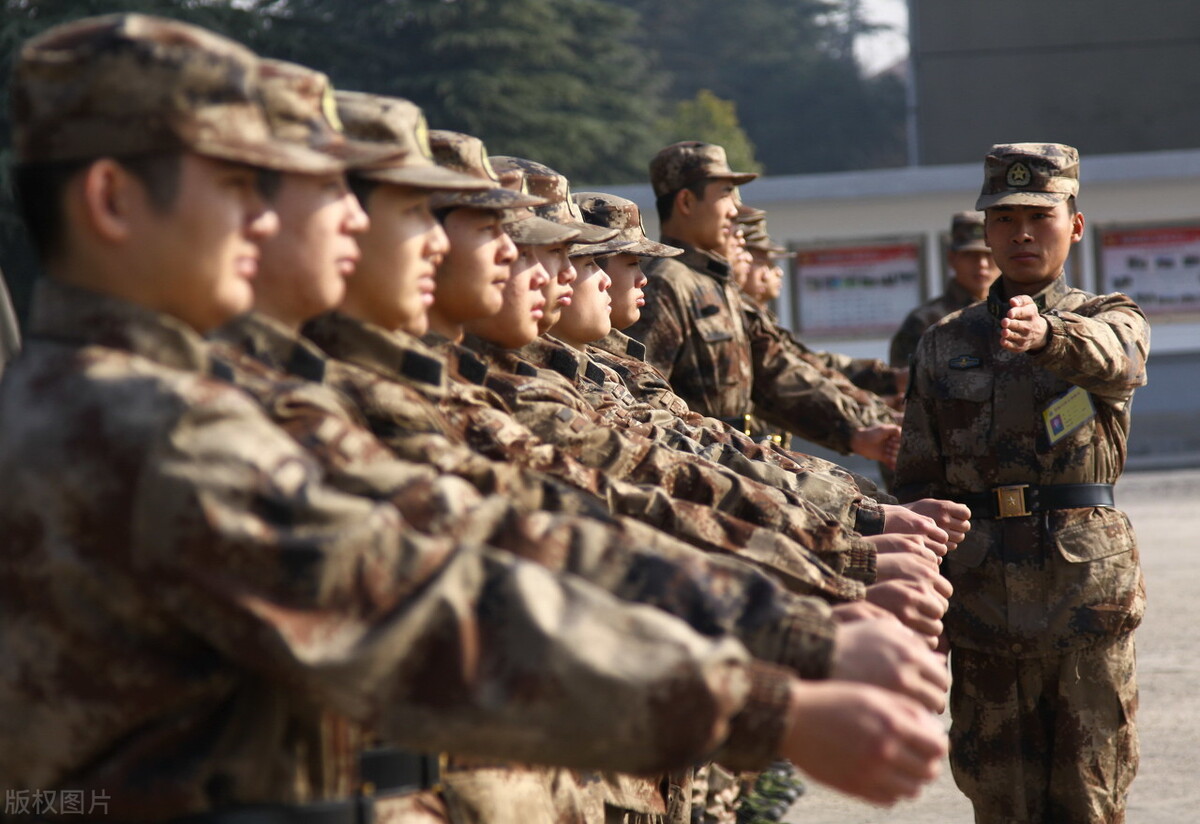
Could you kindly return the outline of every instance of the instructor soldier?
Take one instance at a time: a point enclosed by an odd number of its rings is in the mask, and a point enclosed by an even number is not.
[[[1125,799],[1138,764],[1133,631],[1143,617],[1145,594],[1134,534],[1127,516],[1114,506],[1112,485],[1123,471],[1133,389],[1144,384],[1150,330],[1141,309],[1125,294],[1094,295],[1069,287],[1062,272],[1069,250],[1083,237],[1084,217],[1076,209],[1079,163],[1077,150],[1061,144],[1023,143],[993,146],[985,161],[985,177],[977,208],[986,211],[985,235],[1002,273],[985,300],[942,321],[923,334],[915,359],[895,484],[902,500],[931,495],[959,500],[972,508],[972,530],[941,566],[955,588],[946,622],[953,673],[951,763],[957,784],[971,800],[979,823],[1044,822],[1115,824],[1124,820]]]

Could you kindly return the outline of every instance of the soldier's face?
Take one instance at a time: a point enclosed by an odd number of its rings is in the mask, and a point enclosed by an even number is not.
[[[450,247],[446,234],[429,209],[429,192],[400,185],[382,184],[373,189],[368,202],[371,228],[359,239],[362,255],[356,275],[349,281],[345,309],[350,314],[390,330],[401,330],[417,336],[424,334],[428,327],[428,310],[434,300],[436,268]]]
[[[503,289],[509,277],[510,266],[516,258],[517,248],[502,226],[503,212],[470,208],[456,208],[448,214],[444,224],[451,248],[437,270],[437,286],[433,307],[444,320],[458,324],[496,314],[501,309]]]
[[[1083,214],[1071,215],[1066,202],[1053,205],[1003,205],[986,209],[985,235],[1000,271],[1010,283],[1024,286],[1037,285],[1051,280],[1062,270],[1072,245],[1081,239],[1084,225]]]
[[[280,221],[280,232],[263,242],[259,277],[255,281],[255,307],[260,311],[296,329],[306,321],[338,306],[344,296],[346,279],[353,274],[360,255],[356,237],[368,228],[368,218],[347,186],[342,173],[322,175],[284,174],[272,202]]]
[[[768,254],[761,251],[751,250],[752,262],[744,289],[746,293],[756,301],[765,302],[774,296],[769,294],[774,278],[773,265]]]
[[[138,260],[157,271],[155,277],[145,279],[145,292],[139,296],[144,305],[173,316],[202,333],[210,331],[251,308],[254,300],[251,282],[258,273],[261,257],[260,244],[279,230],[278,218],[259,193],[257,170],[249,166],[185,153],[181,158],[178,196],[170,208],[164,211],[154,208],[147,196],[134,205],[130,237],[138,244]]]
[[[640,317],[640,309],[645,303],[643,288],[647,282],[647,278],[641,268],[639,256],[620,252],[603,260],[601,266],[609,276],[611,283],[609,291],[611,302],[610,322],[612,328],[623,329],[634,324]]]
[[[569,305],[573,298],[573,287],[577,274],[569,256],[569,244],[564,243],[555,245],[533,247],[537,258],[548,274],[548,279],[542,290],[546,303],[543,316],[539,323],[539,332],[544,333],[557,323],[564,307]]]
[[[959,250],[948,252],[948,263],[958,284],[978,299],[985,297],[991,286],[999,275],[1000,271],[991,252],[976,250]]]
[[[517,258],[510,267],[510,276],[503,289],[503,305],[496,315],[465,324],[467,330],[483,338],[506,348],[519,348],[533,341],[539,334],[539,326],[545,307],[545,299],[541,291],[549,277],[531,246],[517,246]]]
[[[578,275],[574,285],[574,291],[570,305],[564,307],[557,323],[550,329],[551,333],[572,344],[580,345],[593,342],[606,336],[611,329],[610,311],[611,299],[609,292],[612,282],[608,275],[595,261],[593,256],[574,257],[573,262]]]
[[[711,180],[705,186],[703,199],[691,199],[690,213],[688,217],[695,245],[700,249],[719,253],[725,250],[737,210],[735,199],[735,186],[728,180]]]

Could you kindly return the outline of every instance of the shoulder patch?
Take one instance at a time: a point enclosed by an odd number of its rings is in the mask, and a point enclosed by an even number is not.
[[[218,380],[228,383],[236,383],[236,373],[233,367],[226,360],[212,356],[209,362],[209,371],[210,375]]]
[[[291,374],[314,383],[319,383],[323,382],[326,370],[326,362],[324,358],[302,346],[297,346],[293,351],[286,366],[287,371]]]
[[[589,380],[599,385],[603,385],[606,377],[604,371],[594,362],[588,361],[585,366],[585,377]]]
[[[474,384],[483,385],[488,373],[488,367],[483,362],[467,352],[461,351],[457,353],[458,358],[457,363],[458,374],[466,380]]]
[[[979,367],[982,361],[977,357],[966,355],[959,355],[949,360],[948,365],[950,369],[963,370]]]
[[[407,377],[420,382],[433,385],[440,384],[442,375],[442,365],[438,360],[415,352],[406,352],[401,367],[401,372]]]
[[[575,380],[578,370],[579,362],[571,353],[564,349],[555,349],[548,360],[548,366],[565,377],[571,380]]]

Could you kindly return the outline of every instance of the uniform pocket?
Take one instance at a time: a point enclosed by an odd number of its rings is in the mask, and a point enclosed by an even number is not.
[[[993,378],[991,371],[976,367],[963,370],[949,369],[938,381],[939,409],[939,426],[950,452],[961,455],[987,455],[992,447],[990,440],[993,412],[992,406]]]
[[[1145,606],[1145,592],[1135,535],[1127,516],[1119,510],[1099,507],[1058,513],[1054,517],[1063,521],[1054,532],[1054,544],[1063,562],[1059,564],[1057,591],[1063,594],[1073,613],[1072,623],[1078,631],[1108,636],[1131,631],[1141,622]]]

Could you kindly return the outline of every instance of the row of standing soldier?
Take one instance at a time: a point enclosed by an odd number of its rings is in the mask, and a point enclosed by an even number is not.
[[[945,744],[934,719],[947,683],[944,666],[920,639],[937,637],[950,591],[936,563],[967,534],[966,506],[935,499],[899,508],[866,481],[829,464],[756,441],[710,417],[639,359],[636,342],[610,331],[617,277],[636,310],[637,255],[666,260],[679,251],[645,240],[633,205],[600,194],[572,199],[561,176],[529,160],[488,157],[479,140],[448,132],[427,136],[418,110],[402,99],[332,92],[319,72],[266,60],[204,30],[153,18],[122,16],[69,23],[26,44],[14,76],[19,197],[48,272],[38,287],[26,348],[0,387],[0,462],[15,481],[4,505],[4,785],[9,813],[55,818],[55,793],[100,793],[115,820],[446,820],[680,820],[705,814],[689,766],[713,760],[739,770],[788,756],[818,779],[882,804],[914,794],[934,773]],[[898,430],[879,407],[834,394],[815,374],[801,395],[839,414],[803,427],[833,446],[893,458]],[[763,323],[751,351],[791,351],[784,336]]]

